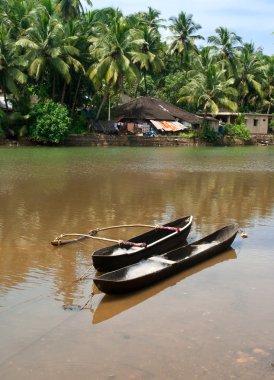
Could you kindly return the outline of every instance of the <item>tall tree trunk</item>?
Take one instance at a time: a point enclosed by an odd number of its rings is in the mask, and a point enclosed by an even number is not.
[[[137,96],[139,88],[140,82],[138,79],[137,81],[134,93],[134,97],[137,98]]]
[[[146,73],[145,69],[143,73],[144,77],[145,90],[145,94],[147,97],[147,82]]]
[[[207,108],[205,108],[204,111],[202,126],[202,128],[204,131],[207,127]]]
[[[2,88],[2,90],[4,98],[5,106],[7,111],[8,105],[7,100],[5,87],[4,82],[4,78],[0,78],[2,79],[1,81],[0,92]]]
[[[72,114],[75,110],[78,97],[79,90],[80,86],[81,78],[82,80],[82,75],[80,75],[78,79],[77,85],[76,88],[75,95],[73,101],[72,110]]]
[[[4,99],[6,110],[7,112],[8,108],[8,103],[7,99],[6,92],[3,87],[3,93]]]
[[[272,91],[271,88],[268,95],[270,100],[269,101],[269,102],[267,110],[267,114],[270,114],[271,104],[271,99]]]
[[[68,83],[64,82],[62,93],[61,101],[62,105],[64,102],[66,90],[67,84]]]
[[[54,101],[55,95],[56,81],[56,77],[54,73],[53,75],[53,79],[52,92],[52,98]]]
[[[108,84],[106,89],[101,103],[97,112],[95,120],[98,120],[101,113],[103,107],[107,99],[108,99],[110,87],[110,84]]]

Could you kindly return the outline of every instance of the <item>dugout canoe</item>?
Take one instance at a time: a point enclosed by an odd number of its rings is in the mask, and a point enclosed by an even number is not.
[[[193,218],[192,216],[185,216],[158,227],[128,240],[126,244],[117,244],[97,250],[92,255],[92,259],[93,265],[97,271],[104,272],[108,272],[130,265],[154,255],[158,255],[168,251],[184,243],[190,231]],[[139,244],[142,246],[129,246],[127,243]]]
[[[94,282],[98,289],[107,294],[119,294],[137,290],[158,281],[173,275],[191,266],[208,259],[219,253],[223,252],[229,248],[233,242],[237,234],[239,228],[238,224],[234,223],[226,226],[199,240],[187,245],[157,256],[152,256],[135,264],[95,277]]]
[[[176,274],[156,283],[152,286],[148,286],[138,290],[124,294],[111,295],[102,293],[94,284],[92,287],[93,295],[91,301],[91,307],[93,311],[92,324],[98,324],[114,317],[121,313],[122,313],[155,296],[165,290],[171,288],[182,281],[207,269],[228,261],[237,259],[237,255],[235,249],[231,248],[213,257]]]

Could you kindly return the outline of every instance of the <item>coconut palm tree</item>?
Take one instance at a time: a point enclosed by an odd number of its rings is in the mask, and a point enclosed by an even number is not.
[[[162,23],[166,21],[165,19],[160,18],[161,12],[149,6],[147,12],[142,12],[140,13],[143,24],[144,22],[147,26],[157,28],[165,28],[165,25]]]
[[[32,23],[36,16],[39,12],[43,11],[44,7],[41,2],[37,2],[37,0],[30,0],[26,1],[18,0],[1,0],[0,5],[0,14],[1,20],[7,27],[10,31],[10,38],[16,39],[20,36],[21,32],[28,28]]]
[[[194,50],[197,51],[197,48],[195,44],[195,40],[199,40],[204,39],[201,35],[195,33],[200,29],[201,29],[201,25],[198,24],[193,21],[193,15],[184,12],[180,12],[177,18],[172,16],[169,20],[170,20],[172,24],[169,28],[173,35],[171,38],[171,43],[170,50],[171,54],[180,55],[180,62],[182,66],[183,61],[188,62],[189,53]]]
[[[75,20],[68,20],[64,25],[63,53],[63,57],[64,61],[68,64],[71,78],[69,81],[65,78],[64,79],[61,101],[63,104],[65,99],[65,94],[68,83],[70,83],[70,99],[71,97],[71,93],[74,92],[76,97],[79,89],[81,77],[85,74],[85,69],[83,65],[80,60],[81,49],[85,46],[87,49],[87,42],[81,33],[82,31],[82,25],[80,19]],[[75,76],[77,84],[75,91],[72,90],[72,84],[76,81],[71,81]]]
[[[247,111],[245,110],[250,109],[250,105],[256,103],[257,107],[263,97],[263,83],[267,78],[267,74],[268,66],[262,55],[260,51],[255,51],[254,44],[250,43],[244,45],[241,51],[238,56],[237,62],[237,66],[238,78],[236,84],[238,91],[238,103],[242,111]]]
[[[97,113],[96,118],[98,119],[104,104],[109,95],[110,89],[118,91],[122,90],[124,80],[127,80],[131,77],[138,77],[138,71],[136,65],[133,64],[131,58],[133,46],[139,43],[132,40],[132,34],[129,29],[129,25],[126,20],[121,14],[119,10],[116,10],[115,15],[112,19],[109,25],[104,23],[98,22],[93,36],[89,38],[90,46],[89,50],[91,57],[94,61],[88,72],[89,77],[94,84],[99,89],[105,87],[103,99]]]
[[[220,58],[225,60],[228,64],[228,68],[231,69],[236,78],[237,74],[235,59],[235,54],[237,50],[241,47],[242,42],[242,38],[235,33],[229,30],[225,27],[219,26],[215,31],[217,35],[208,37],[208,42],[213,44],[217,48],[219,52]],[[228,70],[228,73],[231,74],[230,70]]]
[[[213,61],[205,67],[199,67],[197,72],[193,71],[193,76],[185,86],[183,86],[180,92],[181,97],[179,98],[178,102],[189,102],[195,105],[197,110],[202,109],[205,118],[208,113],[215,115],[219,112],[219,107],[224,107],[235,112],[237,109],[237,104],[235,101],[237,94],[237,90],[233,88],[234,78],[226,79],[226,70],[222,62],[213,63]]]
[[[133,63],[136,64],[139,69],[144,80],[145,88],[145,93],[147,96],[147,74],[151,74],[158,73],[162,71],[164,67],[164,63],[160,55],[161,53],[161,49],[160,36],[157,28],[148,26],[144,24],[139,28],[141,29],[133,31],[133,40],[137,40],[138,44],[134,47],[136,48],[131,54]]]
[[[84,9],[82,4],[80,0],[57,0],[56,3],[57,3],[56,8],[57,12],[66,20],[75,18],[79,16],[80,14],[84,12]],[[90,0],[86,0],[87,5],[92,5],[92,3]]]
[[[26,62],[20,57],[12,39],[10,37],[10,32],[6,30],[3,24],[0,27],[0,89],[2,90],[5,102],[6,108],[8,108],[7,99],[7,94],[12,94],[16,96],[19,94],[18,88],[18,84],[22,84],[26,82],[27,77],[22,70]]]
[[[80,64],[74,57],[78,55],[78,49],[72,45],[66,36],[63,24],[55,15],[51,16],[44,9],[44,12],[40,12],[32,26],[25,30],[21,38],[19,38],[15,45],[24,49],[25,54],[24,57],[29,61],[29,75],[38,81],[49,82],[52,88],[52,97],[56,98],[56,88],[61,78],[67,83],[71,81],[70,67],[73,66],[75,70],[80,68]]]
[[[269,113],[274,113],[274,57],[273,55],[271,56],[266,56],[264,57],[267,63],[267,67],[266,78],[263,83],[263,88],[264,94],[263,101],[263,105],[266,110],[266,113],[271,114]]]

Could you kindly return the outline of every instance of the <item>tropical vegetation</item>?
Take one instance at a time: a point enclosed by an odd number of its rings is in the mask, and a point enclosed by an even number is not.
[[[223,26],[216,26],[215,34],[206,40],[201,33],[202,26],[196,23],[193,16],[183,11],[168,20],[162,19],[160,12],[149,7],[147,11],[125,16],[118,8],[93,9],[90,1],[86,2],[90,8],[85,10],[80,0],[0,0],[0,91],[6,110],[12,103],[12,111],[6,113],[0,112],[0,135],[27,135],[38,140],[60,142],[73,126],[85,125],[88,118],[99,119],[110,117],[110,109],[118,104],[120,95],[124,93],[132,97],[143,95],[158,97],[168,101],[189,111],[215,115],[222,108],[236,112],[258,112],[270,114],[274,112],[273,100],[274,56],[265,55],[261,49],[248,42],[244,42],[240,36]],[[60,122],[59,114],[64,117],[64,122]],[[43,115],[50,112],[48,120]],[[39,122],[38,115],[44,121]]]

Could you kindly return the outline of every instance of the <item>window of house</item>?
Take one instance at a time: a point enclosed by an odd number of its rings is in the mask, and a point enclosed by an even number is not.
[[[253,126],[256,127],[258,126],[258,119],[253,119]]]

